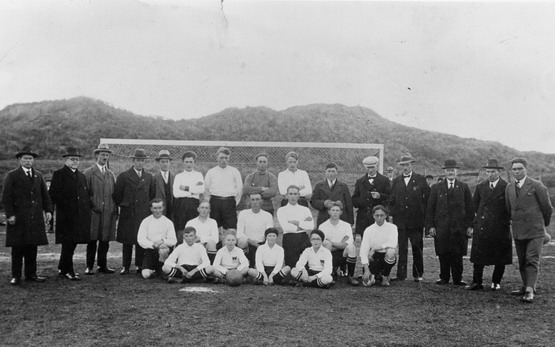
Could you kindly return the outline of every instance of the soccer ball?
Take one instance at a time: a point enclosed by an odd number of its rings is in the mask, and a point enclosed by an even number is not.
[[[231,269],[233,270],[228,270],[225,276],[226,280],[226,281],[230,286],[235,287],[241,285],[243,281],[243,276],[240,271],[239,271],[235,269]]]

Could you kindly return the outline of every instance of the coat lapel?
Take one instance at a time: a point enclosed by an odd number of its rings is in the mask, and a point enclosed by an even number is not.
[[[517,201],[518,202],[522,201],[530,189],[534,187],[533,186],[532,183],[530,179],[526,178],[521,188],[520,189]]]
[[[98,166],[99,165],[94,164],[92,168],[92,171],[95,176],[99,179],[103,181],[104,180],[104,176],[101,172]]]
[[[35,181],[36,181],[36,175],[34,170],[32,170],[33,181],[30,180],[21,166],[20,166],[16,174],[17,179],[21,182],[21,184],[27,188],[27,189],[31,190]]]

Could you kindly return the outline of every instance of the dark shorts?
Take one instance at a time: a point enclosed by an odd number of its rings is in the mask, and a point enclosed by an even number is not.
[[[197,217],[199,214],[198,212],[199,200],[195,198],[178,198],[174,200],[174,218],[175,228],[177,235],[178,244],[182,243],[182,238],[183,230],[187,222]]]
[[[159,261],[159,255],[158,250],[154,249],[144,249],[144,254],[142,266],[143,269],[148,269],[157,271],[161,270],[163,263]]]
[[[211,211],[210,212],[210,218],[214,219],[217,223],[218,227],[222,227],[225,229],[236,229],[237,225],[237,220],[236,203],[234,197],[222,197],[212,196],[210,200]]]
[[[295,267],[296,263],[303,251],[307,248],[311,246],[309,238],[306,232],[302,232],[298,233],[287,233],[283,235],[283,242],[285,265],[290,266],[291,268]]]
[[[204,278],[201,273],[201,271],[198,271],[189,279],[186,280],[199,280]],[[185,264],[181,265],[183,267],[189,272],[197,268],[197,265],[183,265]],[[182,278],[183,277],[180,271],[178,271],[178,272]]]
[[[274,275],[273,279],[275,284],[281,284],[284,278],[281,274],[280,272],[279,272]],[[275,268],[275,266],[264,266],[264,270],[267,276],[270,276],[272,272]]]

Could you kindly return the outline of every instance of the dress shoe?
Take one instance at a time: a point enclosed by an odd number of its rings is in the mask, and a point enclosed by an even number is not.
[[[479,290],[483,289],[483,284],[473,283],[465,287],[465,290],[476,291],[474,290]]]
[[[94,275],[94,271],[92,267],[87,267],[84,272],[86,276],[87,275]]]
[[[36,275],[34,276],[28,277],[27,276],[25,280],[27,281],[40,283],[45,282],[45,277],[36,276]]]
[[[422,282],[423,280],[423,278],[421,277],[416,277],[415,279],[414,277],[414,282]]]
[[[97,272],[101,273],[110,274],[114,273],[115,271],[114,269],[107,267],[99,267],[97,270]]]
[[[454,282],[454,285],[461,286],[466,286],[467,284],[466,282],[461,280],[461,281]]]
[[[534,299],[534,295],[532,291],[526,291],[524,295],[521,300],[524,302],[528,303],[532,303]]]
[[[392,277],[394,278],[390,278],[389,281],[393,282],[400,281],[404,281],[405,279],[406,278],[398,277]]]
[[[357,286],[359,285],[359,281],[353,277],[349,277],[347,280],[347,283],[352,286]]]
[[[494,291],[499,291],[501,289],[500,284],[496,283],[492,283],[491,286],[491,290]]]
[[[447,284],[450,282],[447,280],[442,279],[438,279],[436,282],[436,284],[442,285]]]
[[[10,282],[11,285],[19,285],[21,281],[20,278],[12,278]]]
[[[390,277],[384,276],[382,280],[382,281],[381,285],[387,287],[391,286],[390,285],[389,278]]]
[[[68,279],[72,281],[79,281],[80,279],[79,275],[78,275],[75,273],[67,273],[66,272],[65,277]]]
[[[511,291],[510,295],[516,295],[514,296],[519,295],[517,296],[523,295],[527,292],[526,291],[524,287],[520,288],[521,289]]]
[[[126,275],[130,273],[130,272],[129,268],[125,267],[120,271],[120,275]]]

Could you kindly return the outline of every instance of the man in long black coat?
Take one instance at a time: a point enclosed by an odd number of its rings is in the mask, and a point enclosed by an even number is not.
[[[60,276],[64,276],[71,280],[80,280],[79,276],[74,270],[73,261],[73,257],[77,244],[88,243],[90,240],[90,235],[92,203],[85,176],[78,168],[81,156],[79,149],[72,147],[68,147],[63,155],[66,161],[64,167],[54,172],[52,177],[52,181],[49,192],[52,200],[56,208],[56,243],[62,244],[59,263],[58,267]]]
[[[144,170],[144,166],[147,156],[144,149],[136,149],[132,157],[133,161],[133,166],[129,169],[119,174],[117,178],[113,195],[114,202],[120,207],[120,215],[118,224],[116,240],[123,244],[122,251],[122,263],[123,267],[120,274],[124,275],[129,273],[130,269],[133,249],[133,245],[135,245],[135,264],[138,268],[137,273],[141,273],[144,254],[144,249],[138,244],[137,237],[139,227],[143,219],[150,215],[150,200],[154,198],[154,185],[153,176]]]
[[[426,226],[434,240],[435,250],[440,262],[440,277],[436,284],[448,284],[452,274],[454,285],[467,285],[462,279],[463,267],[463,256],[467,254],[468,238],[472,230],[472,225],[474,218],[474,211],[471,192],[467,184],[456,179],[459,167],[455,160],[447,159],[444,166],[446,178],[443,182],[432,186],[426,212]]]
[[[505,265],[512,263],[512,239],[510,229],[510,214],[506,205],[505,190],[508,183],[500,177],[500,170],[504,169],[499,164],[498,159],[490,159],[484,168],[486,169],[487,179],[481,182],[476,186],[473,197],[474,206],[476,213],[473,232],[472,246],[470,260],[473,264],[473,279],[472,284],[466,287],[467,290],[478,290],[483,288],[483,270],[486,265],[495,265],[492,277],[491,290],[500,290],[500,283],[505,270]]]
[[[23,261],[25,258],[25,277],[27,281],[44,282],[44,277],[37,276],[37,245],[48,245],[45,224],[51,220],[53,209],[42,174],[33,168],[33,163],[38,154],[27,148],[16,154],[20,167],[7,173],[4,182],[4,188],[2,198],[2,203],[5,209],[7,219],[6,240],[6,247],[11,247],[12,278],[10,284],[15,285],[20,284],[22,272]]]

